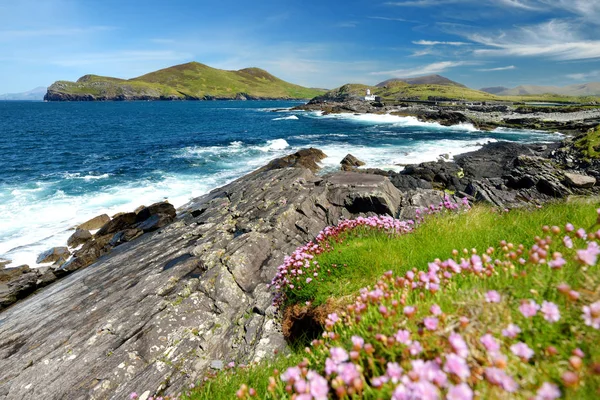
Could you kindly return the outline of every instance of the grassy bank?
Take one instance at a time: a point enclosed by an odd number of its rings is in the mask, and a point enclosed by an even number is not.
[[[389,229],[371,229],[361,226],[327,237],[321,244],[325,249],[309,261],[319,265],[319,273],[302,287],[286,288],[286,303],[336,304],[325,323],[325,336],[311,345],[310,353],[298,347],[289,357],[280,356],[272,363],[224,372],[193,391],[189,399],[227,399],[237,397],[292,398],[303,390],[335,398],[402,398],[399,386],[415,395],[420,389],[439,396],[453,395],[457,398],[534,398],[551,398],[558,393],[569,398],[597,398],[600,385],[600,331],[592,326],[596,320],[593,313],[586,321],[584,308],[600,300],[600,270],[592,257],[598,237],[584,235],[577,227],[593,233],[597,228],[597,202],[575,201],[549,205],[541,209],[498,212],[482,205],[467,212],[446,212],[426,218],[426,222],[413,231],[403,228],[401,234],[391,234]]]

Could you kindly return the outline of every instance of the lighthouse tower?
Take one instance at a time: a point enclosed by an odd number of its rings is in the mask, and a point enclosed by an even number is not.
[[[366,101],[375,101],[375,95],[372,95],[370,89],[366,89],[366,95],[364,99]]]

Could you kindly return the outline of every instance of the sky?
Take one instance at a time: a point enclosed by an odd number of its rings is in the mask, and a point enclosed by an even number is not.
[[[75,80],[86,74],[131,78],[162,68],[191,61],[197,61],[217,68],[235,70],[250,67],[262,68],[285,80],[309,87],[334,88],[350,82],[373,84],[395,77],[411,77],[430,74],[440,74],[473,88],[496,86],[514,87],[523,84],[550,85],[567,85],[600,80],[600,0],[346,0],[342,1],[234,0],[207,1],[201,0],[0,0],[0,93],[22,92],[38,86],[47,86],[57,80]]]

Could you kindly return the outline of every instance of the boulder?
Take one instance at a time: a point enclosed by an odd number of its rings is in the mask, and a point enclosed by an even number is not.
[[[115,233],[124,230],[131,228],[133,224],[135,224],[137,216],[134,212],[130,213],[123,213],[117,216],[103,225],[100,229],[96,234],[96,236],[102,236]]]
[[[161,214],[171,217],[171,219],[175,218],[176,213],[175,207],[171,204],[167,202],[159,202],[143,208],[137,212],[136,222],[141,222],[146,220],[154,215]]]
[[[596,178],[585,175],[574,173],[564,173],[565,178],[564,182],[569,186],[577,188],[592,188],[596,183]]]
[[[80,229],[78,228],[69,238],[67,241],[67,246],[73,248],[85,243],[89,240],[92,239],[92,235],[88,230]]]
[[[0,310],[14,303],[20,299],[25,297],[35,290],[38,275],[35,271],[30,269],[27,265],[19,267],[1,270],[0,271]]]
[[[344,171],[350,171],[358,167],[365,165],[365,163],[354,156],[348,153],[340,163],[341,165],[341,170]]]
[[[291,167],[296,168],[307,168],[313,172],[319,171],[320,167],[317,163],[327,157],[321,150],[314,148],[310,148],[306,149],[302,149],[295,153],[272,161],[264,167],[260,168],[257,172],[267,171],[276,169],[289,168]]]
[[[96,235],[94,239],[85,243],[82,248],[74,252],[72,258],[67,262],[58,268],[54,268],[54,272],[58,277],[63,276],[72,272],[86,267],[90,265],[103,255],[109,252],[112,247],[109,244],[115,234],[108,234],[101,236]]]
[[[135,228],[144,232],[145,233],[154,231],[164,227],[173,221],[173,217],[169,215],[163,214],[156,214],[143,221],[134,225]]]
[[[526,155],[533,156],[537,154],[527,146],[509,142],[488,143],[480,149],[474,152],[458,155],[454,157],[456,164],[460,166],[463,170],[465,177],[473,179],[492,178],[501,177],[506,174],[507,170],[513,163],[516,158],[521,155]]]
[[[54,263],[61,264],[68,259],[71,254],[67,247],[54,247],[44,252],[39,255],[36,261],[37,264],[50,263]]]
[[[79,225],[77,228],[83,230],[88,230],[90,231],[99,229],[109,221],[110,221],[110,217],[106,214],[102,214],[91,219]]]

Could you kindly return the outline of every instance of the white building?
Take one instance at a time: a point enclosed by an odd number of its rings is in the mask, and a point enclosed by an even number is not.
[[[370,89],[367,89],[366,91],[366,95],[364,99],[366,101],[375,101],[376,99],[375,95],[372,95]]]

